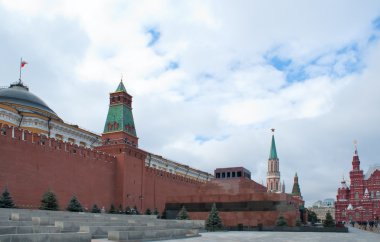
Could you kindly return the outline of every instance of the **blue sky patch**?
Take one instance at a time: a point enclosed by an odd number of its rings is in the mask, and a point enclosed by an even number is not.
[[[159,29],[155,28],[151,27],[153,28],[148,28],[147,33],[148,34],[149,34],[151,38],[147,46],[150,47],[154,46],[159,40],[161,35],[161,33],[157,30]]]
[[[278,56],[272,56],[270,57],[266,56],[265,58],[269,64],[276,68],[278,70],[283,71],[289,67],[292,62],[292,61],[293,60],[289,59],[282,58]]]
[[[201,135],[197,135],[195,138],[195,142],[196,141],[200,144],[202,144],[212,139],[206,136]]]
[[[170,61],[167,65],[165,69],[166,70],[174,70],[179,68],[179,63],[175,61]]]

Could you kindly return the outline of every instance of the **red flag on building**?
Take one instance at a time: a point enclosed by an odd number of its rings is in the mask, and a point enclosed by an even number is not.
[[[26,64],[29,64],[25,61],[21,61],[21,64],[20,65],[22,69]]]

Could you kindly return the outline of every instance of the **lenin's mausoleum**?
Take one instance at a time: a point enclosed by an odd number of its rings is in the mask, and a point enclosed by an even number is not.
[[[65,123],[45,102],[31,92],[21,81],[0,90],[0,189],[8,188],[18,208],[38,208],[43,194],[50,189],[57,195],[61,210],[65,208],[71,197],[75,195],[84,207],[91,208],[93,204],[109,209],[110,205],[136,207],[141,211],[157,208],[160,213],[166,210],[167,218],[174,218],[182,206],[186,207],[192,219],[206,219],[213,203],[215,203],[225,226],[256,226],[260,224],[267,226],[274,225],[278,216],[283,215],[290,226],[294,226],[297,219],[303,218],[303,202],[296,176],[292,194],[285,193],[285,186],[280,179],[279,161],[273,135],[270,151],[266,187],[252,180],[250,172],[242,167],[224,168],[216,169],[214,175],[170,160],[140,149],[138,145],[138,138],[132,112],[132,98],[121,81],[116,90],[110,94],[108,116],[104,114],[105,124],[103,133],[98,135],[74,125]]]

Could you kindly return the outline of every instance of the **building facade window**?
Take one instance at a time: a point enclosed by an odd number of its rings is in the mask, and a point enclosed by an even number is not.
[[[359,193],[357,192],[355,192],[355,199],[359,199]]]
[[[376,191],[376,198],[380,198],[380,191]]]

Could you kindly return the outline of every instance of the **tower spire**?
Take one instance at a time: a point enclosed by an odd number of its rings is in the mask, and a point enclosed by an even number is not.
[[[275,129],[273,128],[271,129],[272,133],[272,137],[271,146],[270,150],[269,159],[278,159],[277,154],[275,140],[274,135]]]
[[[272,137],[270,150],[268,162],[267,183],[267,191],[270,192],[281,192],[282,188],[281,187],[280,177],[279,164],[279,160],[277,154],[275,141],[274,137],[274,133],[275,129],[273,128],[271,129],[272,133]]]
[[[292,190],[292,194],[293,196],[297,196],[301,198],[302,198],[300,189],[298,181],[298,177],[297,172],[295,174],[293,187]]]

